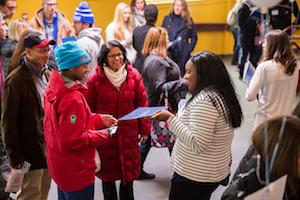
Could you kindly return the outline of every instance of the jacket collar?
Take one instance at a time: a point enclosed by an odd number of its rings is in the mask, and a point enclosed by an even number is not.
[[[54,101],[54,100],[62,97],[66,94],[75,90],[77,90],[82,93],[84,93],[86,90],[87,92],[87,87],[79,82],[80,81],[76,81],[76,85],[75,83],[72,87],[68,88],[65,86],[64,81],[62,77],[56,70],[52,70],[51,74],[45,94],[45,98],[49,101]]]
[[[132,77],[132,72],[131,74],[132,69],[132,65],[131,64],[127,64],[126,68],[127,72],[127,79],[133,78]],[[105,77],[106,79],[106,76],[105,76],[103,67],[99,66],[98,66],[96,70],[97,75],[101,77]]]

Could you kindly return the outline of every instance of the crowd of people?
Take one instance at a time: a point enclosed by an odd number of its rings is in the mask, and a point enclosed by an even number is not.
[[[299,105],[294,109],[297,85],[299,77],[297,62],[289,44],[288,34],[282,30],[281,22],[273,18],[275,30],[271,30],[262,38],[256,40],[249,28],[257,28],[258,11],[251,12],[252,4],[247,0],[239,1],[235,7],[237,15],[237,23],[240,29],[241,59],[241,69],[249,58],[257,68],[244,96],[248,101],[258,100],[258,105],[251,144],[230,183],[230,170],[232,161],[231,148],[235,128],[240,127],[243,121],[243,113],[231,79],[220,56],[208,51],[202,51],[191,55],[197,43],[197,33],[186,0],[174,0],[168,15],[164,17],[162,26],[156,25],[159,10],[155,4],[146,4],[146,0],[132,0],[130,5],[122,2],[116,6],[113,20],[105,29],[105,41],[102,36],[102,29],[95,25],[94,10],[87,2],[80,2],[75,9],[72,24],[58,8],[58,0],[42,0],[42,8],[29,20],[25,12],[21,20],[14,20],[7,26],[5,19],[13,17],[17,4],[16,0],[0,0],[0,93],[2,100],[1,113],[0,166],[0,200],[7,200],[16,194],[18,200],[47,200],[51,179],[57,184],[57,195],[59,200],[93,200],[95,191],[94,183],[97,176],[101,181],[104,200],[134,200],[134,180],[155,179],[155,174],[144,171],[144,163],[152,146],[168,147],[174,172],[169,195],[169,200],[196,199],[210,199],[212,192],[220,185],[229,185],[221,199],[240,199],[265,186],[260,176],[270,172],[252,170],[265,165],[273,154],[274,149],[279,148],[269,175],[272,182],[285,174],[289,175],[284,198],[295,200],[300,198],[300,134]],[[117,120],[140,107],[149,107],[166,106],[149,118],[141,118],[130,120]],[[268,157],[264,151],[265,139],[269,144]],[[267,126],[269,138],[263,133]],[[116,181],[121,181],[117,191]]]

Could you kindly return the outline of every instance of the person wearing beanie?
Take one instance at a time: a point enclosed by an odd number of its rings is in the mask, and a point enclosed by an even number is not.
[[[89,28],[93,26],[94,22],[94,16],[91,9],[88,4],[87,2],[81,2],[76,9],[74,13],[73,20],[74,20],[74,24],[75,34],[78,35],[80,31],[86,28]]]
[[[97,61],[100,51],[101,48],[104,42],[103,37],[102,39],[101,32],[102,32],[101,28],[95,27],[93,27],[94,23],[94,16],[91,9],[88,4],[89,3],[83,2],[81,2],[76,9],[73,16],[75,33],[78,37],[78,38],[77,42],[81,48],[88,52],[88,53],[91,57],[91,61],[88,65],[88,69],[87,76],[85,77],[89,77],[95,70],[97,66]],[[82,81],[86,83],[86,79]]]
[[[94,184],[96,172],[96,165],[95,161],[96,151],[96,146],[101,147],[109,137],[109,129],[103,131],[99,129],[107,128],[115,124],[117,120],[109,115],[92,114],[85,99],[84,94],[87,88],[79,82],[84,78],[87,72],[87,65],[91,59],[87,52],[81,49],[76,42],[67,42],[58,46],[55,50],[55,55],[59,71],[52,70],[48,86],[45,93],[45,116],[44,120],[47,161],[50,175],[57,185],[58,189],[58,200],[94,200]]]

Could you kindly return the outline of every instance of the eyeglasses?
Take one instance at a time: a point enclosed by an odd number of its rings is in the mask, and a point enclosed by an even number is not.
[[[110,59],[116,59],[114,58],[123,56],[123,53],[119,52],[121,53],[112,54],[108,54],[107,57]]]
[[[57,5],[57,3],[45,3],[46,7],[56,7]]]

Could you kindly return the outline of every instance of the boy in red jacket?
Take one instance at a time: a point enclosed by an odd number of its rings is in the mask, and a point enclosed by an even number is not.
[[[50,175],[56,183],[58,187],[58,200],[70,200],[74,199],[79,200],[90,200],[94,199],[95,161],[96,146],[104,144],[109,136],[108,131],[104,130],[94,130],[112,126],[118,120],[108,115],[92,114],[83,94],[88,89],[77,81],[84,80],[87,70],[87,66],[91,59],[87,53],[79,47],[76,42],[66,42],[59,46],[55,50],[55,55],[59,70],[59,72],[53,70],[45,94],[45,117],[44,122],[46,145],[46,154],[48,165]]]

